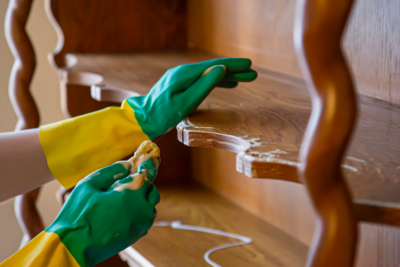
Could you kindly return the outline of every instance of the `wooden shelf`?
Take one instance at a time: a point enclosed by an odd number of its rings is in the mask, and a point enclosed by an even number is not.
[[[162,200],[157,207],[158,215],[156,221],[180,221],[184,224],[206,227],[238,234],[252,238],[254,242],[247,245],[218,250],[210,255],[210,259],[223,266],[286,266],[304,266],[307,253],[307,246],[246,211],[238,207],[222,197],[197,184],[188,184],[184,185],[166,187],[158,186]],[[205,252],[214,247],[224,244],[239,241],[236,239],[200,232],[172,228],[168,226],[153,226],[147,235],[138,241],[133,247],[154,265],[163,267],[172,266],[208,266],[203,257]]]
[[[259,73],[257,80],[251,83],[243,83],[233,90],[216,88],[195,112],[178,125],[178,139],[188,146],[222,149],[237,153],[237,170],[250,177],[276,179],[297,182],[298,153],[311,108],[309,96],[304,83],[301,79],[255,67]],[[355,200],[357,212],[360,220],[378,222],[400,226],[400,125],[400,107],[359,95],[359,121],[352,143],[342,164],[342,168]],[[211,59],[217,56],[203,52],[188,50],[109,55],[101,54],[76,54],[67,56],[68,67],[60,72],[62,82],[91,86],[92,97],[98,100],[119,102],[127,97],[146,93],[169,67]]]

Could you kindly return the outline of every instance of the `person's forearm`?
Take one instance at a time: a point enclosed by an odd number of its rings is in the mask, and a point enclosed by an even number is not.
[[[0,133],[0,202],[20,194],[22,194],[41,186],[46,183],[54,179],[54,178],[48,167],[46,159],[40,142],[38,129],[31,129],[18,132],[14,132]]]

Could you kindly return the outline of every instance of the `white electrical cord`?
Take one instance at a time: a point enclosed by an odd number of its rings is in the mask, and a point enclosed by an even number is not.
[[[130,246],[123,251],[130,257],[130,258],[134,260],[135,263],[134,266],[147,267],[156,267],[156,266],[152,264],[149,260],[142,255],[135,249],[131,246]],[[128,264],[131,266],[133,265]]]
[[[182,224],[180,221],[175,221],[173,222],[158,222],[154,223],[154,226],[171,226],[172,228],[179,229],[196,231],[208,233],[234,238],[241,240],[241,242],[237,242],[221,245],[210,249],[204,254],[204,258],[207,263],[214,267],[222,267],[211,260],[210,260],[209,256],[211,253],[221,249],[252,243],[252,239],[251,238],[235,234],[218,230],[202,227]]]

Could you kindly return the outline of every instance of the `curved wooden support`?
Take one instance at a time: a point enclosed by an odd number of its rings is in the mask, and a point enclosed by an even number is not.
[[[342,175],[340,165],[351,136],[356,121],[357,107],[356,95],[353,85],[352,78],[341,49],[341,40],[352,5],[354,0],[298,0],[294,37],[295,44],[302,71],[308,84],[308,88],[312,101],[312,111],[303,140],[303,144],[300,153],[300,164],[298,168],[299,178],[306,187],[311,198],[316,214],[316,229],[309,253],[307,266],[320,267],[338,266],[347,267],[353,266],[357,241],[357,221],[352,203],[352,198]]]
[[[31,8],[32,0],[10,0],[5,20],[5,33],[7,41],[15,60],[10,76],[9,83],[9,95],[14,109],[18,117],[18,122],[16,126],[16,131],[39,127],[39,114],[34,100],[30,92],[30,87],[36,64],[35,54],[30,40],[25,30],[27,19]]]
[[[10,0],[5,19],[5,32],[6,38],[15,60],[10,76],[9,83],[9,95],[14,109],[18,117],[18,121],[15,130],[17,131],[39,127],[39,115],[37,107],[33,98],[30,92],[30,87],[36,64],[34,49],[25,30],[26,24],[32,4],[32,0]],[[15,213],[24,234],[21,246],[27,243],[44,229],[44,227],[35,205],[40,189],[40,187],[28,193],[18,196],[15,200]]]
[[[22,195],[16,197],[15,199],[14,208],[17,219],[22,230],[24,234],[21,242],[20,247],[22,247],[26,244],[41,232],[42,232],[45,228],[35,204],[38,198],[40,191],[40,187],[34,190]]]

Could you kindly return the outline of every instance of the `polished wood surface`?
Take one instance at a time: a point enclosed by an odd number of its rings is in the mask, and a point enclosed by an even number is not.
[[[260,74],[256,81],[246,84],[242,84],[233,90],[216,88],[195,113],[188,117],[187,121],[178,126],[182,140],[186,145],[222,149],[238,153],[236,168],[251,177],[263,177],[294,181],[298,181],[296,169],[298,165],[298,154],[302,138],[310,114],[311,106],[305,84],[301,79],[256,67]],[[359,95],[360,104],[358,125],[351,145],[342,163],[342,170],[357,202],[391,203],[396,207],[400,201],[399,194],[397,194],[399,169],[400,145],[398,141],[400,120],[400,107]],[[107,84],[108,88],[126,89],[132,91],[132,95],[145,94],[167,69],[177,65],[215,58],[215,55],[191,50],[183,51],[166,51],[119,55],[88,55],[76,54],[73,66],[64,70],[62,77],[66,83],[70,82],[71,72],[75,76],[73,83],[81,82],[75,77],[95,73],[101,76],[100,82],[95,81],[94,85]],[[91,86],[87,79],[82,79],[87,89]]]
[[[180,221],[184,224],[206,227],[238,234],[252,238],[254,243],[216,251],[210,255],[210,259],[223,266],[304,266],[305,259],[307,251],[307,247],[283,232],[233,204],[229,201],[199,185],[182,184],[178,186],[158,186],[162,200],[157,207],[157,217],[156,222],[163,221]],[[238,241],[235,239],[199,232],[175,229],[168,226],[153,226],[147,235],[141,239],[133,247],[156,266],[209,266],[204,260],[203,255],[207,250],[219,245]]]
[[[297,5],[294,32],[294,42],[301,69],[307,82],[307,86],[312,102],[312,110],[302,142],[299,154],[298,176],[300,181],[306,188],[314,210],[316,227],[308,254],[306,267],[334,267],[338,266],[351,267],[355,262],[358,237],[358,219],[355,213],[351,194],[341,170],[341,163],[351,139],[357,116],[357,100],[351,74],[341,48],[342,38],[354,0],[298,0]]]
[[[252,58],[256,64],[284,73],[298,77],[302,76],[296,56],[292,39],[296,0],[193,0],[188,2],[188,40],[189,46],[223,56],[239,56]],[[398,63],[400,52],[399,40],[400,36],[400,0],[361,0],[356,2],[351,15],[343,44],[344,50],[354,75],[358,92],[365,95],[400,105],[400,69]]]
[[[58,34],[58,43],[56,49],[50,56],[50,60],[59,68],[65,66],[65,53],[78,53],[123,52],[159,48],[179,48],[186,47],[186,0],[172,0],[164,1],[154,0],[142,1],[138,0],[122,1],[101,0],[91,1],[72,0],[68,1],[60,0],[46,0],[46,8],[48,15]]]
[[[9,94],[12,105],[18,117],[18,121],[16,126],[15,131],[19,131],[32,128],[37,128],[39,125],[39,113],[35,102],[30,91],[30,86],[36,65],[36,59],[33,47],[28,35],[25,29],[33,0],[10,0],[5,19],[5,33],[7,41],[15,60],[9,79]],[[21,247],[32,239],[45,228],[36,207],[36,203],[40,191],[40,187],[30,192],[16,197],[14,202],[16,216],[24,235],[21,243]]]

